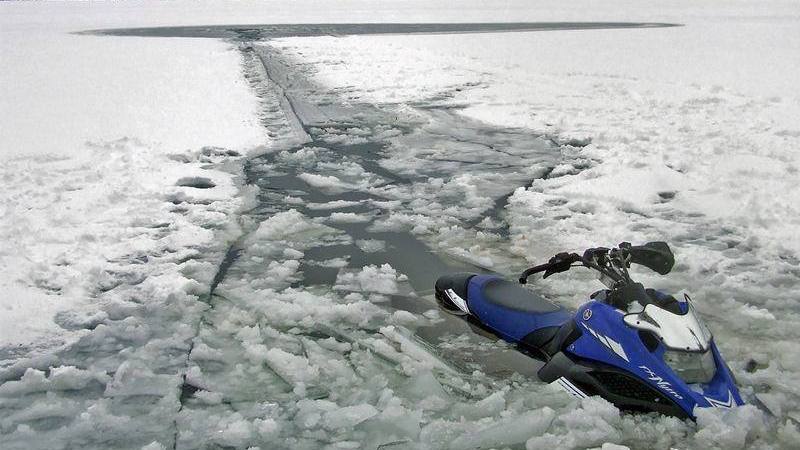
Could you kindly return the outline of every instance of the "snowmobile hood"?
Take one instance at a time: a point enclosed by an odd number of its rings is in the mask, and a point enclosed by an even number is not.
[[[695,407],[734,407],[743,403],[732,374],[706,329],[693,323],[691,316],[684,317],[678,322],[669,322],[675,318],[657,312],[654,321],[666,336],[673,326],[681,333],[689,334],[690,338],[679,334],[671,336],[670,345],[689,343],[690,348],[701,349],[700,343],[707,342],[705,351],[687,352],[684,344],[682,352],[672,349],[659,339],[648,338],[651,329],[644,330],[640,323],[638,328],[628,324],[628,316],[632,319],[637,315],[625,316],[622,311],[601,302],[591,301],[578,309],[575,319],[583,333],[581,337],[567,348],[568,352],[581,360],[623,371],[651,388],[693,418]],[[685,355],[694,355],[698,361],[675,361],[675,352]],[[625,387],[616,392],[624,398],[631,387]],[[692,331],[699,336],[696,341],[691,335]],[[644,308],[648,314],[656,309]]]

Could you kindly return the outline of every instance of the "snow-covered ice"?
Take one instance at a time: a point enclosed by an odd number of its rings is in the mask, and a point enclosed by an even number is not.
[[[800,369],[797,301],[800,211],[797,206],[800,97],[800,25],[796,1],[670,2],[504,2],[501,8],[469,0],[455,10],[447,2],[318,2],[246,4],[0,4],[0,159],[0,271],[0,448],[194,448],[203,446],[281,448],[794,448],[800,443],[797,377]],[[412,332],[444,320],[426,305],[417,313],[392,308],[404,301],[425,302],[408,294],[410,278],[392,263],[356,265],[334,250],[345,247],[377,259],[393,255],[392,233],[415,235],[441,256],[510,274],[562,250],[623,241],[667,240],[680,262],[668,281],[645,276],[643,281],[691,293],[750,402],[757,398],[773,415],[751,405],[729,411],[701,410],[696,424],[654,415],[624,415],[602,398],[574,399],[512,371],[505,378],[452,366],[436,350],[475,348],[465,335],[448,337],[435,349]],[[410,36],[299,37],[254,44],[288,58],[312,101],[385,114],[372,123],[359,111],[346,124],[320,123],[299,140],[281,96],[253,53],[219,40],[75,35],[69,31],[127,26],[384,21],[563,21],[620,20],[681,23],[677,28]],[[575,306],[594,285],[591,279],[571,276],[537,286],[560,303]],[[297,170],[299,183],[280,196],[246,183],[248,174],[276,178]],[[317,270],[324,275],[315,283],[303,282]],[[348,155],[332,154],[331,148],[350,148]],[[347,234],[363,228],[368,237]]]
[[[240,203],[232,173],[204,169],[204,165],[243,155],[266,144],[266,137],[258,122],[258,100],[237,71],[242,57],[228,44],[212,41],[110,39],[66,34],[82,25],[59,15],[65,5],[54,5],[40,13],[57,16],[56,25],[41,17],[33,5],[3,4],[1,52],[4,68],[0,74],[0,110],[4,116],[0,141],[2,191],[0,195],[0,234],[4,243],[0,251],[2,327],[0,348],[38,346],[43,338],[55,344],[65,337],[53,321],[54,313],[68,309],[66,315],[100,323],[93,298],[121,284],[134,284],[165,271],[188,272],[202,252],[213,269],[224,245],[226,228],[237,227],[231,216]],[[193,186],[192,179],[207,180],[205,186]],[[174,265],[182,259],[184,268]]]

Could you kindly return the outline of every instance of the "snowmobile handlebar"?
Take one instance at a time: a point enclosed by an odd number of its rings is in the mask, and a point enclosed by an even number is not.
[[[529,268],[520,275],[519,284],[526,284],[528,277],[536,273],[545,272],[543,278],[547,278],[551,275],[569,270],[574,263],[596,270],[613,282],[620,282],[624,283],[631,282],[627,269],[633,263],[645,266],[662,275],[669,273],[674,265],[674,257],[666,242],[649,242],[640,246],[633,246],[627,242],[623,242],[616,248],[597,247],[585,250],[582,256],[575,253],[562,252],[555,255],[546,263]]]

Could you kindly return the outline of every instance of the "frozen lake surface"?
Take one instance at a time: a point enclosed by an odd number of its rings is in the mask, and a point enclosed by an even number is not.
[[[465,13],[471,23],[196,25],[222,21],[206,11],[183,26],[142,27],[135,19],[69,29],[73,33],[34,44],[55,46],[47,60],[57,62],[64,46],[101,57],[81,95],[81,84],[64,98],[110,118],[79,157],[37,154],[9,159],[3,170],[5,216],[24,220],[0,222],[7,248],[0,249],[0,264],[10,270],[9,285],[44,294],[31,299],[49,313],[48,299],[83,299],[52,314],[60,334],[46,331],[47,313],[37,321],[47,338],[0,344],[0,448],[790,448],[798,442],[798,388],[786,381],[797,374],[797,250],[791,239],[797,159],[791,150],[800,134],[775,111],[794,108],[791,97],[757,97],[773,88],[752,87],[743,94],[716,85],[688,84],[681,77],[701,72],[698,61],[709,56],[685,45],[678,59],[706,55],[672,71],[669,83],[648,79],[668,62],[642,61],[645,47],[669,56],[676,43],[694,40],[697,17],[681,14],[522,14],[513,23],[487,23],[486,14]],[[644,280],[673,292],[689,291],[698,301],[749,402],[760,403],[729,412],[709,411],[695,424],[657,415],[628,415],[597,398],[579,401],[534,379],[539,362],[439,311],[432,295],[433,280],[445,271],[493,272],[513,278],[528,265],[561,251],[621,241],[667,239],[677,249],[679,263],[669,281],[654,278]],[[580,303],[598,284],[582,275],[537,285],[534,288],[568,308]],[[50,82],[11,44],[2,48],[18,61],[15,80],[33,80],[49,92]],[[90,94],[100,85],[109,99],[129,90],[125,101],[109,109]],[[732,40],[731,30],[710,19],[706,36]],[[117,118],[165,131],[152,134],[115,124]],[[64,227],[39,239],[24,230]],[[159,111],[158,105],[186,105],[187,113]],[[113,70],[131,73],[134,84],[120,83]],[[250,11],[241,11],[225,22],[245,23]],[[25,25],[6,27],[22,43]],[[16,265],[12,255],[31,253],[34,259]],[[612,62],[634,65],[621,74]]]

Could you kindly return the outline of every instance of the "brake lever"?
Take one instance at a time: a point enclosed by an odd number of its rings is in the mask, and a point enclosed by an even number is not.
[[[545,272],[543,276],[543,279],[557,273],[568,271],[573,263],[580,261],[580,257],[574,253],[569,253],[563,252],[554,256],[548,263],[550,265]]]
[[[590,248],[585,250],[583,255],[583,259],[590,261],[596,259],[599,261],[606,257],[610,249],[605,247],[597,247],[595,248]]]

